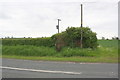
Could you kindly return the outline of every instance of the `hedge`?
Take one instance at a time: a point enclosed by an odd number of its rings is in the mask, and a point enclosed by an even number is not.
[[[12,38],[14,39],[10,38],[2,39],[2,45],[10,45],[8,46],[13,45],[28,45],[41,46],[46,46],[50,47],[54,46],[55,42],[54,44],[54,41],[49,37],[45,38]]]

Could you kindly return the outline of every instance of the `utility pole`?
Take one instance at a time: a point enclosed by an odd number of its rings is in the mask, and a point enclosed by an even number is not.
[[[57,19],[58,21],[58,25],[56,25],[57,30],[58,28],[58,34],[59,32],[59,21],[61,21],[61,19]]]
[[[81,45],[80,45],[82,49],[83,45],[83,40],[82,42],[83,38],[83,34],[82,36],[83,33],[82,31],[83,23],[83,11],[82,7],[83,9],[82,5],[81,3],[81,41],[80,39]]]

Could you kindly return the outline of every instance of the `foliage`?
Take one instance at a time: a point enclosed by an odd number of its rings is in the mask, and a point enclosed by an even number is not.
[[[90,28],[86,27],[81,27],[83,28],[79,27],[73,27],[69,28],[69,27],[66,29],[67,30],[61,33],[56,34],[52,36],[52,40],[53,38],[55,42],[61,44],[61,40],[63,44],[64,41],[64,46],[67,45],[65,46],[76,47],[80,47],[81,43],[80,39],[81,41],[81,31],[82,29],[82,33],[83,41],[82,39],[83,43],[83,48],[97,48],[97,44],[98,46],[97,41],[96,33],[92,32]]]
[[[13,38],[6,39],[2,39],[2,45],[10,45],[8,46],[13,45],[28,45],[41,46],[48,46],[49,47],[54,46],[54,44],[53,40],[49,37],[45,38],[20,38],[16,39],[16,38],[11,39]]]

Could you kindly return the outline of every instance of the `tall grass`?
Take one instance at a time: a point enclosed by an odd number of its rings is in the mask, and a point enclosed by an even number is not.
[[[40,47],[36,46],[28,45],[19,45],[15,46],[3,46],[2,49],[3,53],[2,51],[3,55],[15,55],[28,56],[54,56],[52,55],[56,53],[56,52],[53,48],[41,46]]]
[[[17,46],[13,45],[12,46],[4,45],[2,47],[2,54],[5,55],[14,55],[18,56],[16,55],[21,56],[47,56],[62,57],[67,57],[78,56],[82,57],[80,56],[85,57],[106,57],[117,58],[118,56],[118,41],[116,40],[99,40],[98,43],[99,43],[99,47],[98,48],[93,50],[94,49],[88,49],[90,48],[85,49],[75,48],[66,47],[62,48],[62,51],[61,52],[57,52],[55,49],[55,47],[49,47],[41,46],[25,45],[15,45]]]
[[[50,47],[38,46],[24,45],[19,45],[15,46],[3,46],[2,49],[3,52],[1,53],[4,55],[12,55],[27,56],[49,56],[64,57],[79,56],[85,56],[83,57],[87,56],[91,56],[89,57],[94,56],[98,55],[98,50],[94,50],[94,51],[90,49],[86,49],[74,48],[68,48],[70,47],[63,48],[61,52],[57,52],[54,47]]]

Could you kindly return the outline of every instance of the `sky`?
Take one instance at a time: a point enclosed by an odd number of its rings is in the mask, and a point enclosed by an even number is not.
[[[57,19],[61,19],[60,24],[60,32],[65,31],[67,27],[80,27],[81,22],[80,21],[81,16],[80,15],[80,4],[83,4],[83,26],[91,28],[92,31],[97,33],[97,37],[100,39],[103,37],[108,38],[117,37],[118,35],[118,1],[120,0],[0,0],[0,38],[9,37],[33,37],[33,38],[40,37],[49,37],[58,32],[56,28],[57,23]]]

